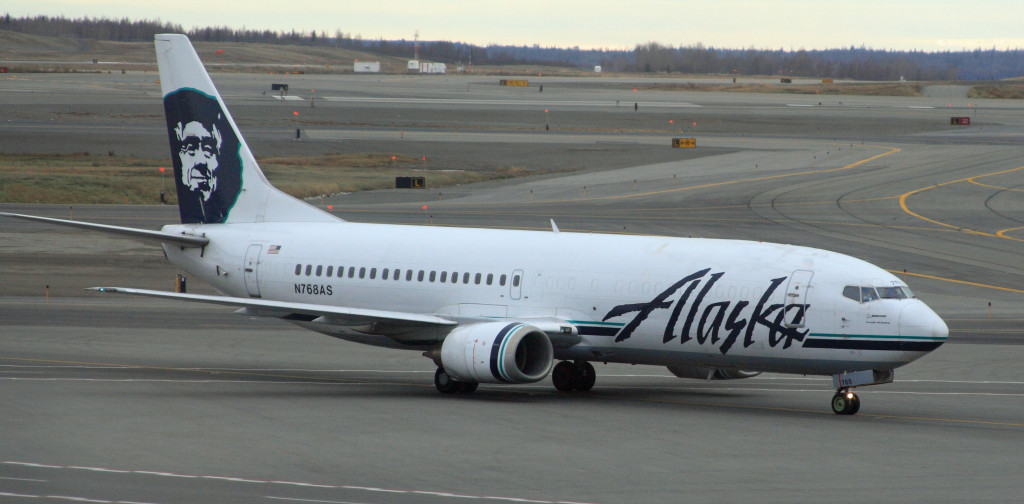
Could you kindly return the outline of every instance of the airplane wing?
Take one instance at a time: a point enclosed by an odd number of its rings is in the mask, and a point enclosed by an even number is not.
[[[286,302],[249,298],[181,293],[153,290],[116,287],[93,287],[88,290],[109,293],[117,293],[233,306],[241,308],[237,313],[252,316],[270,317],[341,326],[361,328],[360,332],[383,335],[401,341],[425,329],[442,329],[457,326],[457,322],[435,315],[301,303]],[[440,334],[439,340],[443,338],[445,331]]]
[[[418,345],[441,342],[450,330],[460,323],[437,315],[302,303],[285,302],[253,298],[192,294],[153,290],[117,287],[92,287],[91,290],[107,293],[117,293],[232,306],[241,308],[235,313],[252,316],[280,318],[285,320],[308,322],[351,328],[360,333],[385,336],[403,344]],[[567,348],[579,343],[581,339],[577,329],[570,323],[564,320],[546,317],[542,318],[527,318],[521,320],[545,332],[555,348]]]
[[[117,226],[36,216],[3,212],[0,212],[0,216],[10,217],[90,230],[122,235],[162,243],[168,243],[184,247],[203,247],[209,243],[209,239],[201,236],[172,234],[156,231]]]

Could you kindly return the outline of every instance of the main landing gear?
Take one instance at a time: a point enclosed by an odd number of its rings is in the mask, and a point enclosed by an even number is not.
[[[469,394],[475,391],[479,384],[478,382],[466,381],[454,381],[442,367],[438,367],[435,373],[434,382],[436,389],[443,394],[459,393],[462,394]]]
[[[848,389],[843,388],[838,390],[831,400],[831,404],[833,412],[839,415],[854,415],[859,411],[860,403],[858,396]]]
[[[578,360],[574,362],[566,361],[562,361],[555,365],[551,374],[553,383],[556,389],[563,392],[579,391],[584,392],[592,389],[596,381],[596,373],[594,367],[587,361]]]

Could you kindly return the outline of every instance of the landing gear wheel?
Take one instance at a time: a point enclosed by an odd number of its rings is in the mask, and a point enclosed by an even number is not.
[[[434,382],[436,389],[443,394],[450,394],[456,392],[459,382],[454,381],[442,367],[438,367],[435,373]]]
[[[570,392],[576,388],[577,376],[574,364],[568,361],[561,361],[552,369],[552,381],[556,389],[562,392]]]
[[[480,383],[473,381],[466,381],[462,382],[455,382],[456,386],[456,392],[460,394],[470,394],[474,392],[478,387]]]
[[[586,361],[578,361],[574,362],[566,361],[562,361],[556,364],[552,372],[552,381],[556,389],[563,392],[579,391],[584,392],[592,389],[596,381],[596,372],[592,364]]]
[[[845,390],[841,390],[834,395],[831,402],[833,412],[839,415],[851,415],[855,414],[859,411],[860,405],[859,399],[856,394]]]
[[[847,415],[854,415],[859,411],[860,405],[859,397],[855,394],[851,394],[853,399],[850,399],[850,409]]]
[[[584,392],[591,390],[595,384],[596,380],[596,372],[592,364],[587,361],[581,361],[574,366],[577,376],[576,390]]]

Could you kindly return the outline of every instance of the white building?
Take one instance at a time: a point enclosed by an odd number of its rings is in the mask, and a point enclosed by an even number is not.
[[[446,64],[442,63],[432,63],[424,62],[420,64],[420,73],[429,74],[446,74]]]
[[[354,62],[354,73],[380,73],[380,62],[358,62]]]

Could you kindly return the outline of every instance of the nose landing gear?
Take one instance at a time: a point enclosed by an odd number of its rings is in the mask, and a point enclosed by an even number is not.
[[[860,407],[859,397],[851,391],[854,387],[892,383],[894,378],[893,369],[870,369],[866,370],[839,373],[832,375],[833,384],[837,391],[830,402],[833,412],[839,415],[853,415],[857,413]]]
[[[840,389],[832,398],[831,404],[833,412],[839,415],[854,415],[859,411],[860,403],[858,396],[848,389]]]

